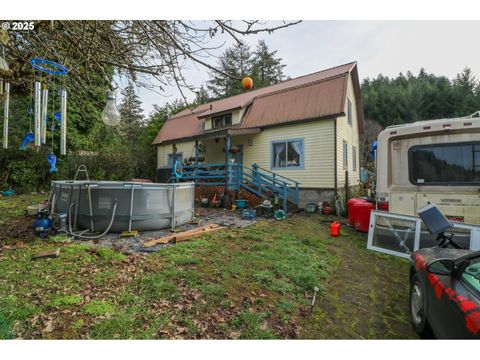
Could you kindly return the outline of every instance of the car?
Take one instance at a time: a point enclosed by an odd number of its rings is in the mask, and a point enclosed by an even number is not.
[[[447,243],[440,246],[421,249],[412,253],[410,259],[410,289],[409,304],[410,320],[415,331],[423,338],[458,339],[480,339],[480,251],[474,251],[456,248],[449,248]]]

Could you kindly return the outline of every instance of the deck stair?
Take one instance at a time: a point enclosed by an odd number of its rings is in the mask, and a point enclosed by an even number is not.
[[[283,209],[286,213],[289,201],[298,206],[299,196],[299,183],[282,175],[276,173],[261,167],[255,164],[248,166],[237,163],[228,164],[220,163],[218,164],[201,164],[187,165],[183,166],[183,172],[180,181],[192,181],[201,186],[216,186],[220,185],[224,186],[229,190],[239,190],[242,188],[260,197],[267,197],[275,193],[283,204]],[[176,178],[172,175],[171,179],[172,181]]]

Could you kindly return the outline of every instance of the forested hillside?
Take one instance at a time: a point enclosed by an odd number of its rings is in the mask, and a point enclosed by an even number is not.
[[[400,73],[397,77],[391,78],[380,75],[372,79],[365,79],[361,85],[365,118],[377,121],[384,127],[392,125],[422,120],[464,116],[480,110],[480,84],[468,67],[451,80],[441,75],[428,74],[423,68],[416,76],[410,72],[405,75]]]

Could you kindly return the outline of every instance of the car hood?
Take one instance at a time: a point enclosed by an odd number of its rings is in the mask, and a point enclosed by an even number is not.
[[[414,252],[411,256],[413,262],[420,255],[426,263],[427,263],[436,259],[445,258],[455,260],[468,254],[471,253],[471,250],[461,249],[446,248],[436,247],[432,247],[428,248],[424,248]]]

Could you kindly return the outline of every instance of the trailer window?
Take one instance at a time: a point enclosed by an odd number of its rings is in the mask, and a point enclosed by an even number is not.
[[[426,145],[414,146],[409,149],[409,176],[412,183],[418,185],[457,185],[480,184],[480,142],[471,142],[469,143],[457,143]]]

